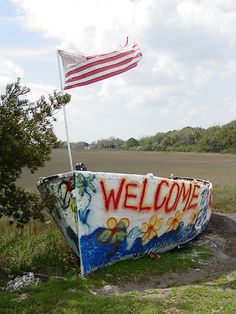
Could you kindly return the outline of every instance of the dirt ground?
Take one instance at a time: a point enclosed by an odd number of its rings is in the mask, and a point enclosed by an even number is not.
[[[95,291],[99,295],[124,294],[133,291],[144,291],[148,289],[158,289],[158,296],[160,299],[160,295],[166,296],[169,292],[169,288],[175,286],[181,286],[195,283],[200,280],[205,280],[209,282],[215,277],[219,275],[226,275],[236,269],[236,213],[213,213],[207,230],[198,237],[197,241],[206,245],[213,252],[213,257],[208,260],[201,263],[201,267],[195,269],[191,269],[185,272],[175,273],[166,273],[160,276],[151,278],[146,282],[141,284],[139,283],[130,283],[119,286],[105,286]],[[156,297],[152,293],[149,297]]]

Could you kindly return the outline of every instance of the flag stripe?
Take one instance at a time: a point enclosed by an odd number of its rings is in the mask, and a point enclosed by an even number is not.
[[[129,49],[129,51],[119,52],[114,52],[102,55],[87,57],[87,61],[81,63],[72,67],[65,72],[65,75],[66,77],[78,71],[78,69],[81,69],[81,71],[87,68],[92,64],[94,64],[94,65],[103,63],[115,60],[126,56],[132,54],[136,52],[140,52],[140,49],[138,48],[136,49]]]
[[[91,84],[104,79],[117,75],[127,71],[137,66],[137,63],[141,60],[142,56],[139,47],[136,43],[130,44],[132,45],[127,45],[118,51],[114,51],[110,53],[103,54],[92,56],[86,56],[82,54],[75,53],[71,54],[66,52],[60,51],[61,56],[64,67],[65,77],[65,82],[64,89],[68,89],[72,88],[86,85]]]
[[[135,63],[134,63],[124,69],[121,69],[117,71],[100,76],[90,80],[86,80],[85,82],[81,83],[75,83],[71,85],[65,85],[65,86],[64,90],[71,89],[71,88],[83,86],[91,84],[101,80],[103,80],[111,77],[122,73],[127,71],[137,66],[137,62]]]
[[[101,66],[106,63],[118,61],[123,59],[124,60],[133,56],[135,56],[136,51],[130,51],[132,52],[128,52],[117,55],[113,57],[109,57],[105,59],[100,60],[97,58],[91,62],[86,62],[86,64],[85,65],[81,65],[78,69],[78,67],[75,69],[69,72],[67,72],[65,76],[67,77],[77,73],[79,71],[86,71],[84,70],[91,68],[89,67],[93,67],[101,65]]]
[[[66,83],[70,82],[90,76],[90,75],[94,75],[103,71],[104,71],[130,63],[138,58],[139,61],[141,57],[141,52],[134,57],[127,58],[123,59],[125,58],[120,59],[123,60],[116,63],[112,62],[108,62],[104,65],[105,64],[99,64],[88,69],[83,71],[79,71],[68,77],[66,77]]]
[[[130,62],[120,66],[114,66],[110,68],[112,69],[103,70],[98,73],[94,74],[92,74],[89,72],[87,76],[85,78],[78,76],[74,81],[70,82],[65,81],[65,86],[73,85],[76,80],[78,83],[82,83],[88,80],[95,79],[93,78],[99,77],[103,75],[108,75],[106,74],[112,73],[117,71],[122,70],[128,67],[134,63],[136,63],[141,59],[138,59],[141,57],[139,57],[135,59],[134,59]]]
[[[111,55],[109,56],[111,57],[115,56],[114,57],[122,52],[117,52],[117,51],[107,54],[92,56],[86,56],[86,58],[87,60],[78,64],[72,66],[68,69],[65,69],[65,74],[69,73],[69,72],[74,70],[81,66],[89,64],[93,62],[94,62],[95,58],[97,58],[97,60],[102,60],[107,58],[107,55]]]

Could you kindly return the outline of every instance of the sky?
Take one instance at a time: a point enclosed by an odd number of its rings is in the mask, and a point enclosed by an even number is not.
[[[56,90],[60,91],[60,83],[57,58],[57,49],[79,52],[88,55],[111,52],[118,49],[125,44],[127,35],[130,42],[137,42],[140,46],[143,56],[137,67],[118,76],[86,86],[68,90],[73,100],[66,107],[70,141],[85,141],[89,143],[93,141],[114,136],[125,140],[131,137],[139,138],[160,132],[178,129],[188,126],[205,128],[215,125],[221,125],[236,119],[236,0],[230,0],[62,0],[0,0],[0,94],[4,93],[6,84],[16,81],[17,77],[21,77],[22,83],[31,88],[30,99],[35,100],[42,95],[46,96]],[[54,126],[58,139],[66,140],[63,114],[61,110],[56,116],[57,120]]]

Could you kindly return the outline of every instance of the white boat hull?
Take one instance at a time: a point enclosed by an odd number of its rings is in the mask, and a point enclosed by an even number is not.
[[[71,172],[40,179],[38,186],[41,193],[53,193],[56,197],[56,206],[49,211],[72,248],[80,258],[82,274],[86,275],[99,268],[123,259],[131,258],[154,252],[165,252],[191,240],[205,229],[209,221],[211,212],[212,186],[210,182],[186,178],[165,178],[155,177],[150,174],[145,176],[125,174],[82,171]]]

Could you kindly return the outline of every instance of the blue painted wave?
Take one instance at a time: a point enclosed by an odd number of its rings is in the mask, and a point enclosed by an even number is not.
[[[189,241],[199,234],[202,230],[206,228],[208,221],[203,225],[200,230],[195,228],[195,224],[190,224],[185,226],[183,222],[181,222],[176,230],[168,232],[159,237],[156,236],[146,244],[143,244],[140,236],[133,243],[132,247],[129,246],[126,235],[123,241],[115,244],[110,243],[106,243],[99,241],[99,235],[106,229],[100,227],[90,234],[80,238],[80,250],[83,267],[83,271],[85,275],[96,269],[115,262],[115,261],[127,258],[133,256],[143,255],[145,253],[165,251],[172,248]]]

